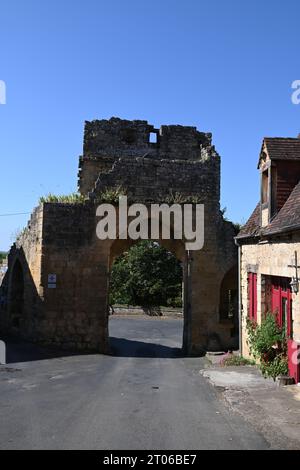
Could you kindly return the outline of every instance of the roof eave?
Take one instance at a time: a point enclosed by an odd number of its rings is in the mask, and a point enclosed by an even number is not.
[[[265,239],[270,238],[274,236],[292,232],[295,231],[300,231],[300,224],[296,224],[294,225],[286,226],[279,229],[276,229],[271,231],[265,232],[262,229],[259,233],[253,234],[247,234],[239,236],[234,237],[234,238],[238,244],[240,241],[244,241],[252,239],[261,238]]]
[[[238,242],[243,241],[254,239],[259,237],[261,235],[257,234],[247,234],[239,236],[234,237],[234,238],[236,242],[236,243],[241,244]]]
[[[300,230],[300,224],[297,224],[293,225],[287,226],[264,233],[262,230],[261,235],[261,236],[267,238],[270,236],[277,235],[284,233],[288,233],[293,231],[297,231]]]

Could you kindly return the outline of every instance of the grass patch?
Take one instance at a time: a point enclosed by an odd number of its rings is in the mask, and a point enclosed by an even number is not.
[[[242,366],[255,365],[255,361],[244,357],[239,355],[229,354],[222,358],[221,362],[220,360],[220,365],[224,367],[235,366]]]
[[[186,203],[195,204],[202,202],[200,196],[196,195],[186,195],[179,192],[175,192],[175,193],[171,190],[170,190],[168,195],[162,199],[165,203],[170,204],[182,204]]]
[[[121,196],[125,196],[127,193],[126,189],[121,186],[117,186],[119,187],[111,187],[107,188],[99,194],[97,195],[96,200],[97,203],[106,203],[115,204],[119,203],[119,197]]]
[[[86,201],[86,197],[78,193],[75,192],[67,195],[57,195],[50,193],[46,196],[40,197],[39,202],[40,204],[47,203],[61,203],[76,204],[83,203]]]

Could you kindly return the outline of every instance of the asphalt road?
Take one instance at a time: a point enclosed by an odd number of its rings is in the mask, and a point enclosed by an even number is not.
[[[219,398],[214,388],[198,373],[204,363],[202,358],[182,358],[180,352],[182,329],[182,321],[177,319],[119,318],[112,317],[110,321],[110,331],[113,356],[93,355],[76,355],[54,354],[45,350],[24,344],[9,344],[7,368],[0,366],[0,449],[127,449],[163,450],[170,449],[182,450],[189,449],[267,449],[268,445],[262,436],[238,416],[230,413]]]

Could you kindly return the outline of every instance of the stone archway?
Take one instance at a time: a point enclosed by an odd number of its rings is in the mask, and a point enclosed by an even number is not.
[[[182,344],[182,352],[188,352],[188,342],[189,334],[188,330],[189,326],[188,316],[189,296],[190,289],[188,284],[189,280],[187,273],[188,269],[187,265],[188,261],[188,255],[182,240],[166,240],[161,239],[157,240],[151,240],[156,242],[174,255],[178,261],[180,261],[182,268],[182,307],[183,321]],[[109,263],[107,297],[107,310],[109,307],[109,283],[112,266],[115,260],[125,252],[141,240],[129,240],[131,239],[124,240],[116,239],[111,245],[109,255]],[[107,320],[109,317],[109,312],[107,312]],[[108,334],[108,327],[107,330],[107,335]]]
[[[108,315],[107,296],[110,264],[113,256],[122,252],[129,242],[125,240],[99,240],[96,235],[97,215],[97,203],[112,201],[121,188],[131,204],[202,204],[204,208],[204,243],[202,249],[186,252],[183,240],[162,241],[163,245],[184,261],[184,353],[190,355],[204,354],[210,346],[210,338],[218,335],[225,348],[230,341],[230,325],[221,324],[219,315],[221,282],[224,275],[237,261],[237,248],[234,243],[235,230],[233,225],[225,220],[220,209],[220,158],[212,142],[212,136],[189,126],[161,126],[159,131],[145,121],[130,121],[113,118],[109,120],[86,122],[85,126],[83,156],[79,159],[79,190],[82,197],[58,202],[46,201],[34,210],[27,228],[11,250],[8,263],[8,277],[12,276],[16,253],[23,253],[22,264],[26,278],[25,322],[21,326],[23,337],[40,342],[78,351],[108,352]],[[21,302],[15,302],[13,297],[9,296],[8,310],[0,314],[0,323],[5,323],[11,330],[13,311],[20,310]],[[157,133],[159,139],[154,143],[148,139],[151,132]]]
[[[219,312],[220,316],[220,320],[226,320],[232,318],[232,319],[236,318],[238,307],[238,269],[237,265],[235,265],[229,269],[223,277],[220,289],[220,307]]]

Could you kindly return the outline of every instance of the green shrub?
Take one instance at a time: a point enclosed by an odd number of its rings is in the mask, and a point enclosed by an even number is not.
[[[281,375],[286,376],[289,374],[288,366],[288,362],[287,358],[285,354],[279,354],[275,356],[273,360],[269,361],[262,361],[260,364],[260,370],[261,370],[264,377],[272,377],[275,381],[276,377],[277,377]]]
[[[264,377],[271,377],[275,380],[278,375],[288,375],[287,348],[285,329],[280,327],[277,322],[275,314],[268,313],[259,326],[258,324],[248,319],[247,321],[248,343],[251,355],[257,360],[258,360],[260,369]]]
[[[168,298],[166,303],[168,307],[177,308],[181,308],[182,306],[182,297],[181,292],[178,293],[180,294],[175,297],[169,298]],[[178,291],[180,291],[180,286],[178,287]]]
[[[110,283],[110,304],[117,304],[115,303],[135,305],[146,307],[154,307],[174,305],[181,306],[182,275],[182,268],[180,263],[174,255],[161,246],[156,242],[146,240],[142,240],[136,244],[116,259],[112,267]]]

